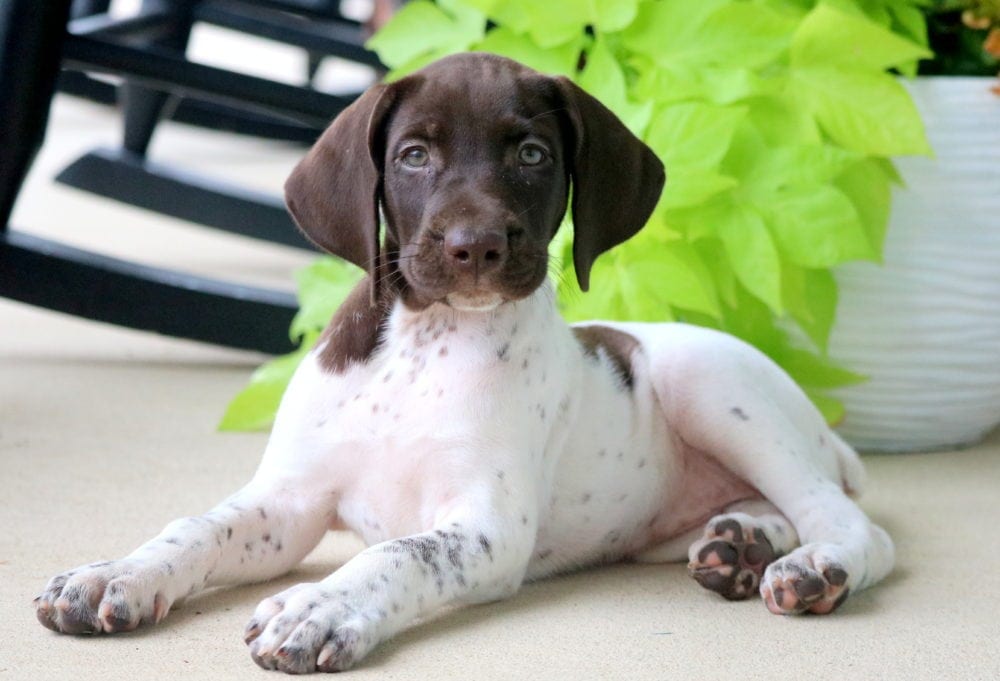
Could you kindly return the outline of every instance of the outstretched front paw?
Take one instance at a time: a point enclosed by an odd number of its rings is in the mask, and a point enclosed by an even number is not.
[[[332,590],[316,582],[298,585],[260,603],[246,629],[245,638],[254,661],[263,668],[298,674],[320,671],[325,672],[346,670],[366,655],[378,642],[378,623],[386,617],[384,612],[358,607],[349,600],[347,592]]]
[[[142,622],[158,622],[165,617],[171,604],[158,589],[160,584],[159,571],[147,569],[135,563],[124,561],[113,561],[89,564],[63,573],[51,579],[42,593],[34,601],[37,619],[48,628],[61,633],[76,634],[110,633],[133,630]]]
[[[768,567],[759,591],[768,609],[775,614],[796,614],[808,611],[817,614],[827,614],[838,608],[848,597],[850,590],[848,585],[849,575],[842,563],[836,556],[836,545],[808,544],[797,549],[785,557],[773,563]]]

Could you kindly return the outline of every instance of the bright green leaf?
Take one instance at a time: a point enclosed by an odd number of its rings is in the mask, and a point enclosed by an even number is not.
[[[857,72],[879,70],[931,56],[927,49],[903,38],[865,17],[835,9],[826,3],[820,3],[798,27],[792,40],[790,53],[792,68],[835,67]]]
[[[723,107],[700,103],[681,103],[662,106],[655,112],[647,133],[645,141],[662,159],[668,170],[689,167],[708,169],[716,167],[725,155],[738,125],[747,113],[745,107]]]
[[[702,239],[692,244],[700,259],[712,277],[713,283],[721,303],[730,308],[735,308],[737,304],[737,282],[732,269],[729,265],[724,249],[716,239]]]
[[[383,82],[390,83],[400,79],[431,64],[437,60],[458,52],[462,49],[443,48],[427,52],[423,52],[412,59],[393,68],[383,77]]]
[[[723,308],[724,318],[722,329],[752,344],[780,364],[780,354],[790,346],[788,332],[777,325],[775,313],[755,295],[749,291],[737,280],[735,288],[735,305]]]
[[[604,40],[599,38],[594,43],[588,54],[587,63],[577,82],[579,86],[597,98],[618,116],[634,134],[641,136],[649,123],[653,107],[652,102],[638,103],[633,102],[628,98],[625,78],[620,65]]]
[[[506,27],[499,27],[488,32],[484,40],[471,46],[469,50],[476,51],[489,52],[510,58],[520,62],[543,73],[571,77],[575,75],[577,63],[585,41],[582,35],[565,44],[546,49],[540,47],[526,35],[516,33]]]
[[[674,306],[703,313],[717,319],[721,317],[721,311],[711,272],[693,247],[684,241],[676,240],[656,243],[650,238],[641,235],[618,249],[617,255],[622,277],[642,283],[637,292],[655,301],[658,307]],[[656,318],[663,319],[661,310]]]
[[[718,237],[718,225],[729,222],[732,218],[733,192],[727,192],[697,205],[685,206],[661,211],[662,219],[667,227],[674,232],[683,235],[691,244],[703,239],[713,239]],[[668,186],[671,181],[668,174]]]
[[[638,10],[639,0],[518,0],[508,1],[497,6],[504,12],[495,14],[498,23],[509,26],[517,32],[528,32],[539,47],[548,49],[582,37],[587,26],[593,26],[600,32],[613,32],[621,30],[633,22]],[[514,24],[508,18],[514,12]]]
[[[803,105],[801,96],[797,93],[786,90],[784,96],[769,94],[749,101],[748,119],[766,144],[773,146],[820,144],[822,140],[819,128],[809,108]]]
[[[507,4],[505,0],[458,0],[468,6],[479,11],[483,14],[488,16],[493,14],[497,9],[500,6]]]
[[[838,296],[836,283],[832,274],[829,270],[818,269],[814,270],[798,268],[787,263],[784,268],[782,281],[783,297],[789,313],[798,325],[816,345],[822,353],[826,353],[829,336],[835,317]]]
[[[820,357],[813,353],[795,348],[788,348],[782,354],[782,365],[800,385],[812,388],[833,388],[858,384],[867,381],[866,376],[847,370],[835,364],[832,360]]]
[[[777,314],[784,312],[781,296],[781,262],[778,250],[761,216],[747,207],[731,205],[727,211],[727,219],[715,225],[737,279],[752,293]]]
[[[857,259],[871,259],[875,256],[853,205],[842,192],[831,186],[814,186],[792,189],[775,193],[761,210],[766,211],[769,226],[784,256],[800,266],[812,268],[828,268],[845,261]]]
[[[526,33],[531,25],[531,19],[527,11],[532,0],[462,0],[471,6],[481,11],[498,25],[509,29],[517,33]]]
[[[657,2],[644,2],[640,4],[636,20],[622,32],[621,38],[624,46],[633,51],[653,57],[659,63],[669,63],[670,51],[676,51],[680,46],[697,42],[700,36],[699,30],[710,15],[717,10],[731,4],[729,0],[701,0],[695,3],[688,0],[661,0]]]
[[[881,254],[889,218],[891,202],[891,178],[884,169],[883,165],[874,160],[866,160],[854,165],[837,178],[836,185],[852,203],[859,216],[861,225],[864,230],[873,253]]]
[[[751,98],[758,98],[771,91],[778,92],[780,84],[773,79],[765,79],[749,69],[741,67],[708,67],[694,68],[676,65],[644,65],[636,68],[639,73],[638,79],[633,88],[635,98],[651,100],[662,103],[682,102],[695,100],[721,105],[733,104]],[[632,63],[641,63],[641,57],[633,57]]]
[[[366,43],[366,47],[376,52],[385,65],[396,68],[413,63],[425,55],[433,53],[442,55],[463,50],[483,38],[485,27],[485,17],[476,10],[452,1],[450,9],[455,13],[449,14],[436,4],[427,0],[413,0],[406,4]],[[421,28],[417,31],[413,30],[414,25]]]
[[[639,267],[643,272],[638,276],[631,276],[635,263],[628,267],[628,277],[619,266],[615,286],[621,291],[620,298],[622,307],[621,318],[635,321],[650,322],[660,322],[672,320],[671,308],[663,290],[656,287],[654,283],[656,279],[649,279],[658,273],[662,274],[662,269],[653,264],[646,263]]]
[[[217,427],[221,431],[249,431],[266,430],[272,423],[284,392],[285,386],[278,383],[250,383],[239,392],[230,402],[224,414]]]
[[[841,68],[818,67],[796,69],[791,87],[796,88],[824,130],[838,145],[867,155],[884,156],[929,154],[931,150],[927,141],[919,114],[910,96],[898,81],[890,75],[863,71],[852,72]]]
[[[301,361],[312,348],[319,336],[319,332],[313,332],[306,335],[298,349],[290,353],[268,361],[254,372],[249,383],[230,403],[218,426],[220,431],[233,431],[262,430],[269,427],[277,411],[280,401],[291,378]]]
[[[332,317],[334,312],[347,296],[363,275],[358,269],[340,260],[324,256],[296,272],[295,276],[298,287],[299,310],[293,319],[290,331],[291,337],[294,342],[309,332],[324,328]]]
[[[582,0],[590,5],[590,20],[600,31],[611,32],[622,30],[633,22],[638,12],[639,0]]]
[[[590,23],[590,13],[587,2],[576,0],[546,0],[542,2],[522,2],[523,10],[527,16],[529,24],[528,32],[534,41],[542,48],[549,48],[564,44],[569,41],[582,35],[586,26]]]
[[[770,147],[756,128],[745,120],[740,123],[734,132],[728,149],[720,167],[722,173],[736,178],[742,183],[752,182],[759,172],[758,167],[771,151]]]
[[[875,158],[868,159],[879,168],[891,184],[902,187],[907,186],[898,169],[890,158]]]
[[[638,18],[622,33],[622,41],[627,48],[648,56],[661,66],[694,67],[722,65],[727,66],[760,67],[774,60],[787,48],[795,22],[782,14],[764,6],[750,3],[701,0],[696,3],[689,0],[663,0],[640,5]]]
[[[818,390],[812,389],[804,389],[805,393],[820,412],[826,422],[831,425],[836,425],[842,422],[845,416],[845,409],[842,402]]]
[[[757,68],[768,65],[788,49],[797,23],[783,13],[776,12],[763,5],[749,2],[735,2],[714,12],[705,23],[704,36],[719,53],[715,58],[710,56],[705,60],[710,63]]]
[[[668,170],[668,180],[665,185],[658,208],[662,210],[668,210],[701,204],[712,197],[736,186],[738,182],[734,178],[711,171],[695,168],[683,168],[675,170]]]
[[[815,144],[813,145],[785,146],[771,149],[761,155],[749,178],[743,178],[743,183],[772,190],[793,186],[808,186],[828,184],[862,159],[861,154],[830,145]]]
[[[927,23],[924,12],[914,4],[908,4],[894,3],[889,9],[893,16],[894,24],[899,28],[896,32],[902,35],[917,45],[926,46],[928,42],[928,34]]]
[[[661,322],[673,319],[672,307],[676,306],[702,313],[717,319],[721,314],[711,274],[694,249],[680,241],[669,241],[660,244],[655,250],[643,248],[641,243],[631,243],[598,260],[591,273],[591,289],[586,295],[574,290],[572,295],[561,297],[563,312],[572,321],[595,319],[622,319]]]

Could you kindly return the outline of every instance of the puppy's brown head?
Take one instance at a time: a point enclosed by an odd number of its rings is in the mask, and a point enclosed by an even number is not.
[[[662,190],[664,171],[657,157],[599,102],[566,79],[548,77],[503,57],[475,53],[450,56],[392,84],[374,86],[341,113],[291,175],[285,186],[288,207],[299,226],[319,246],[370,271],[375,288],[387,277],[401,284],[405,303],[418,308],[438,301],[463,309],[486,309],[527,296],[541,284],[547,273],[547,247],[565,213],[569,186],[573,184],[574,262],[580,286],[587,291],[591,266],[598,255],[634,235],[648,219]],[[380,205],[385,216],[386,234],[382,253],[378,241]]]

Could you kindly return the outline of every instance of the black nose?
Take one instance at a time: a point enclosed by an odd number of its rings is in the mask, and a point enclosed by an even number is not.
[[[502,264],[507,254],[508,245],[506,233],[496,231],[461,227],[447,230],[444,240],[444,249],[447,260],[455,269],[478,276],[496,268]]]

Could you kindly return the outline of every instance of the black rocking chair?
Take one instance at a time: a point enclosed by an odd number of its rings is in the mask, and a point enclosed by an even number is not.
[[[92,253],[13,230],[7,224],[19,189],[44,137],[49,108],[62,68],[93,81],[83,73],[110,73],[126,79],[117,92],[126,116],[125,135],[121,148],[92,150],[61,173],[60,181],[136,205],[246,236],[309,248],[287,216],[280,199],[215,182],[146,160],[146,150],[158,119],[178,101],[187,103],[189,114],[206,122],[232,122],[244,132],[308,140],[353,99],[296,87],[186,61],[183,54],[193,22],[206,21],[297,45],[310,53],[310,75],[323,55],[337,55],[377,66],[377,60],[361,47],[360,28],[339,16],[325,0],[144,0],[140,14],[119,21],[108,16],[106,0],[50,0],[8,0],[0,5],[0,144],[0,296],[91,319],[238,348],[280,353],[293,349],[286,331],[297,305],[288,293],[238,285],[141,265]]]

